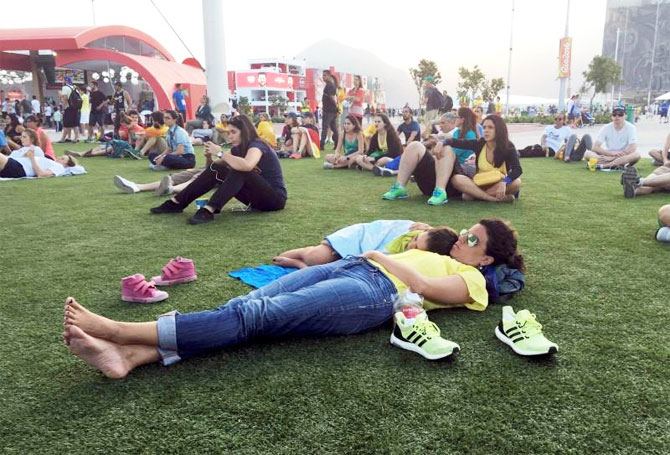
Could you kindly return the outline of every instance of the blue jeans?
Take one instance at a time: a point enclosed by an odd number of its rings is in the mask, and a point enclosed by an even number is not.
[[[244,296],[240,296],[213,310],[187,314],[173,312],[160,316],[158,320],[159,351],[165,365],[209,351],[239,344],[260,337],[276,337],[286,335],[312,336],[317,335],[346,335],[364,332],[380,326],[391,318],[397,292],[392,282],[378,269],[361,257],[350,256],[335,262],[301,269]]]
[[[170,153],[165,156],[162,162],[162,165],[170,169],[187,169],[194,168],[196,161],[195,154],[186,154],[178,155]],[[156,152],[149,152],[148,157],[149,161],[153,164],[155,164],[155,159],[162,153]]]

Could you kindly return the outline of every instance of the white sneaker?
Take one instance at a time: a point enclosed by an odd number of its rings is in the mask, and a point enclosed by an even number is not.
[[[163,171],[168,170],[168,168],[162,165],[150,164],[150,169],[154,170],[155,171]]]
[[[325,162],[323,164],[323,168],[326,169],[333,169],[334,167],[333,163]]]
[[[114,176],[114,185],[122,191],[131,194],[140,192],[139,187],[135,183],[128,180],[118,175]]]

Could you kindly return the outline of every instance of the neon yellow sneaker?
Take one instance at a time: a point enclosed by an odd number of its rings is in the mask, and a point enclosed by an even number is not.
[[[524,356],[548,355],[558,352],[558,346],[554,343],[548,340],[542,333],[542,326],[536,321],[536,317],[527,310],[522,310],[515,314],[511,306],[504,306],[502,309],[502,320],[495,329],[495,334],[498,339],[512,348],[518,354]]]
[[[382,195],[382,199],[389,200],[404,199],[408,197],[408,193],[406,189],[398,183],[396,181],[392,186],[390,190]]]
[[[429,321],[425,312],[422,313],[411,319],[407,319],[402,311],[397,311],[394,316],[395,322],[395,326],[390,338],[390,343],[397,347],[417,353],[429,360],[436,360],[446,358],[461,351],[459,345],[440,337],[440,330],[435,324]]]

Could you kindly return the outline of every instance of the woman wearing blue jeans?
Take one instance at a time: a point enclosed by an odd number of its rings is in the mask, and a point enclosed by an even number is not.
[[[207,352],[232,346],[260,337],[276,337],[286,335],[347,335],[365,332],[381,326],[391,318],[398,292],[408,288],[424,296],[426,309],[462,306],[481,311],[487,307],[487,296],[484,278],[475,267],[502,264],[523,268],[523,258],[517,253],[517,232],[507,223],[499,219],[484,219],[463,233],[452,249],[449,257],[419,250],[413,250],[391,256],[376,252],[367,252],[362,256],[345,258],[328,264],[304,268],[244,296],[240,296],[213,310],[182,314],[175,311],[159,316],[157,321],[138,323],[117,322],[91,312],[70,297],[66,300],[64,341],[73,354],[111,378],[122,378],[139,365],[160,361],[166,365]]]

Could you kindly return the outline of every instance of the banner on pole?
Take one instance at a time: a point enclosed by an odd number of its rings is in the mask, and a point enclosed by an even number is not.
[[[560,40],[559,49],[559,63],[558,78],[565,78],[570,77],[571,63],[571,52],[572,38],[568,37],[565,37]]]

